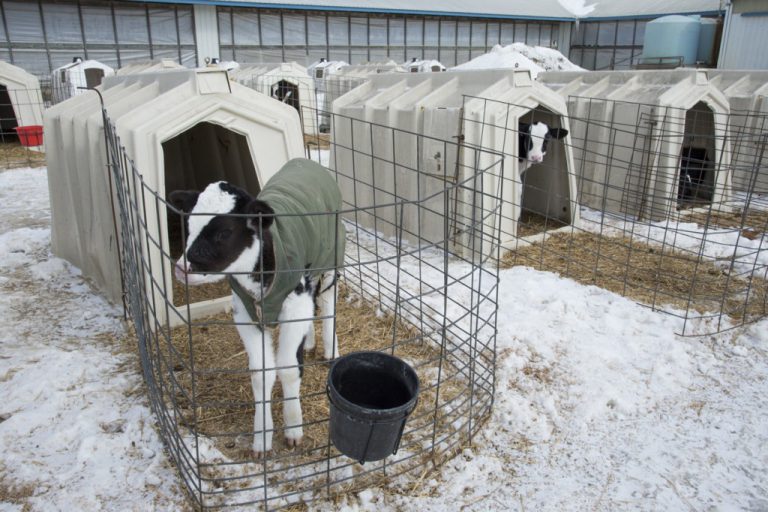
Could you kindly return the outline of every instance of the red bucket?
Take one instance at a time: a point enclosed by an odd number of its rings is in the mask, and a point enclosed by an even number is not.
[[[43,126],[39,125],[30,125],[26,126],[19,126],[15,128],[20,142],[22,146],[28,147],[41,146],[43,143]]]

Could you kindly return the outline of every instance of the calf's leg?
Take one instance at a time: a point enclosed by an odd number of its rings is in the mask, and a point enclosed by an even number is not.
[[[273,386],[276,379],[274,350],[270,333],[254,325],[240,299],[237,295],[233,293],[233,316],[248,356],[251,381],[253,391],[255,408],[252,449],[256,457],[260,457],[272,449],[273,423],[270,399]]]
[[[303,423],[300,399],[300,387],[303,370],[302,366],[303,362],[304,339],[312,325],[312,318],[314,314],[313,290],[307,278],[303,284],[285,298],[279,317],[280,329],[277,358],[278,374],[283,387],[285,431],[285,436],[288,446],[298,446],[303,436]]]

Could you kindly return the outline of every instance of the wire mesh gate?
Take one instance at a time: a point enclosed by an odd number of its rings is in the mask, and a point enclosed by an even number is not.
[[[284,428],[278,405],[283,401],[279,388],[262,407],[271,407],[275,415],[275,446],[264,460],[255,460],[248,449],[255,430],[252,421],[255,406],[248,382],[252,375],[228,311],[193,313],[195,304],[217,306],[230,291],[213,285],[204,291],[171,282],[172,267],[183,248],[185,223],[181,215],[143,181],[140,169],[134,167],[105,111],[107,146],[119,217],[120,249],[128,308],[136,332],[145,380],[163,439],[195,504],[202,509],[256,504],[271,510],[340,493],[434,466],[472,439],[489,413],[493,402],[498,268],[487,263],[499,260],[499,192],[503,182],[503,160],[499,154],[328,114],[332,132],[350,130],[362,138],[386,140],[389,150],[381,153],[376,147],[333,142],[309,146],[308,155],[330,166],[345,193],[342,213],[347,233],[346,259],[338,284],[339,299],[334,319],[342,353],[358,350],[382,350],[400,357],[417,369],[422,387],[419,405],[410,418],[396,456],[362,466],[338,453],[328,440],[325,382],[329,364],[308,352],[304,358],[301,401],[304,412],[304,443],[297,449],[286,448],[279,437]],[[456,157],[452,166],[433,167],[431,157],[435,148]],[[393,188],[397,176],[406,177],[425,189]],[[376,169],[376,182],[365,171]]]

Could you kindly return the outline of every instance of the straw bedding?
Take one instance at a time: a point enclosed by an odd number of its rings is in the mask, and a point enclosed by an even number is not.
[[[0,168],[5,169],[11,169],[23,167],[38,167],[46,165],[46,156],[44,152],[33,151],[23,146],[17,142],[4,142],[0,144]]]
[[[234,461],[249,461],[254,408],[246,354],[230,314],[221,314],[195,322],[191,329],[185,326],[170,330],[170,345],[162,349],[182,391],[174,395],[181,416],[178,423],[191,429],[196,425],[200,434],[211,438],[218,449]],[[421,391],[418,406],[409,420],[407,429],[423,426],[414,442],[421,442],[423,436],[432,435],[432,423],[437,421],[437,431],[444,435],[451,430],[454,419],[434,412],[436,393],[434,388],[440,356],[440,347],[421,337],[418,329],[389,315],[384,315],[369,303],[352,297],[342,284],[337,308],[336,329],[342,354],[363,350],[384,350],[391,353],[394,338],[394,355],[404,359],[416,369],[421,382]],[[301,388],[301,400],[305,426],[302,446],[292,451],[286,447],[281,431],[284,425],[282,415],[282,390],[278,379],[273,389],[272,404],[275,431],[271,456],[278,458],[292,456],[291,463],[318,461],[327,455],[329,442],[327,428],[329,409],[325,388],[330,363],[322,359],[321,321],[315,323],[317,354],[306,350]],[[456,400],[466,392],[467,382],[461,375],[446,377],[458,373],[446,357],[443,364],[439,403],[445,404]],[[193,376],[197,406],[195,411],[184,393],[191,397]],[[189,360],[194,362],[195,372],[189,371]]]
[[[517,237],[524,237],[534,235],[543,232],[550,231],[561,228],[568,224],[560,220],[547,217],[524,209],[521,213],[517,228]]]
[[[716,228],[732,229],[737,228],[741,230],[741,234],[749,239],[753,239],[762,234],[768,229],[768,211],[762,210],[749,209],[747,210],[737,210],[730,212],[720,211],[714,210],[710,212],[699,212],[691,213],[683,217],[682,220],[688,222],[693,222],[701,226],[705,226]]]
[[[546,240],[508,253],[502,259],[502,267],[525,265],[541,270],[551,271],[585,284],[597,285],[642,303],[656,307],[671,306],[686,310],[690,308],[701,313],[719,311],[737,319],[765,315],[768,283],[765,279],[732,275],[710,261],[697,259],[694,255],[656,247],[624,237],[609,237],[588,233],[556,233]]]

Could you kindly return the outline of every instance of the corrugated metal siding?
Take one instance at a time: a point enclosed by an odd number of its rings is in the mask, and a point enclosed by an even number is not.
[[[765,51],[768,46],[768,15],[756,16],[747,16],[740,14],[732,14],[729,19],[729,25],[725,34],[723,45],[718,65],[719,68],[728,69],[768,69],[768,52]]]
[[[197,44],[198,66],[205,65],[204,59],[207,57],[220,57],[217,12],[215,6],[195,5],[194,10],[195,25]]]

